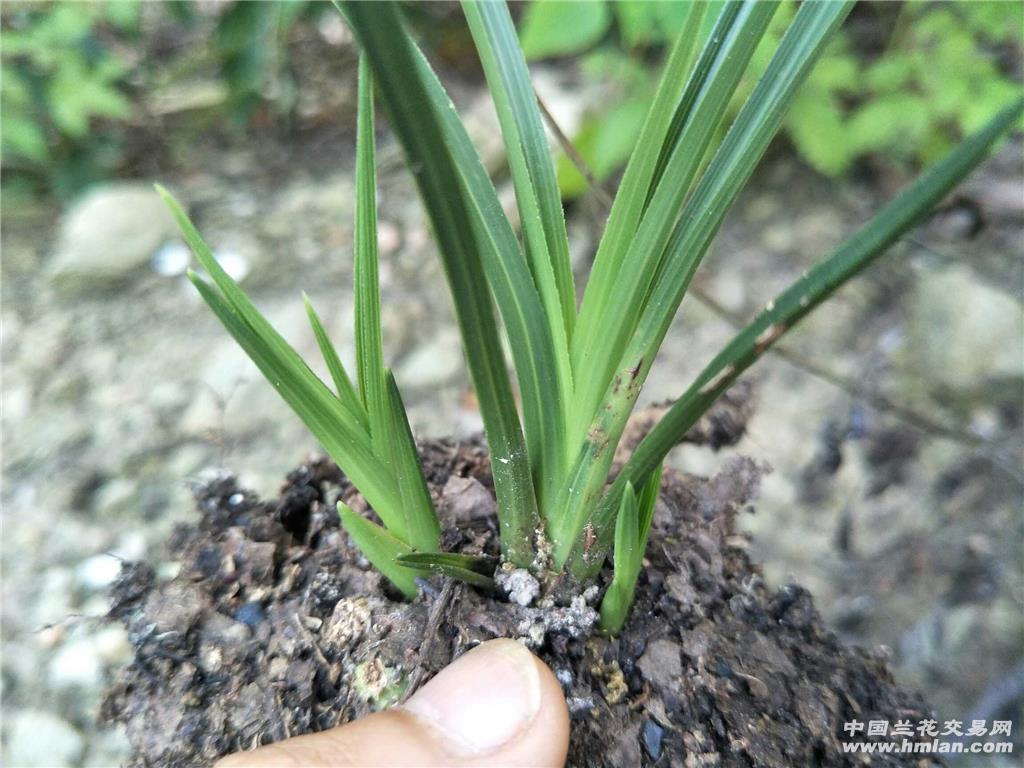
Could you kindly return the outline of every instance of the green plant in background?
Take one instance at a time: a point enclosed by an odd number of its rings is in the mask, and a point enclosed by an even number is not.
[[[288,34],[298,20],[332,9],[306,0],[274,0],[270,2],[236,2],[223,4],[209,23],[212,44],[153,65],[139,48],[145,44],[144,27],[191,30],[200,25],[211,10],[198,10],[193,2],[141,3],[137,0],[59,0],[55,2],[6,3],[3,9],[2,70],[0,74],[0,127],[5,191],[40,193],[49,192],[68,198],[89,184],[113,176],[122,164],[129,122],[138,108],[132,103],[130,81],[135,91],[154,91],[161,74],[170,74],[172,81],[185,79],[201,68],[212,68],[222,91],[216,107],[239,124],[245,124],[260,106],[272,105],[274,115],[288,116],[295,104],[294,83],[285,64]]]
[[[865,51],[852,32],[837,33],[794,100],[782,128],[802,157],[820,172],[834,176],[846,172],[857,158],[876,154],[901,165],[933,162],[961,137],[978,128],[991,113],[1017,93],[1024,38],[1024,4],[992,0],[970,2],[948,0],[940,3],[864,4],[865,15],[889,15],[892,20],[877,20],[871,28],[892,28],[882,53]],[[586,116],[573,142],[599,181],[622,169],[639,134],[654,87],[647,61],[652,53],[667,48],[685,21],[685,3],[605,0],[582,4],[533,0],[521,18],[521,38],[526,57],[531,60],[578,54],[584,79],[609,86],[623,97],[610,109]],[[785,2],[773,19],[727,112],[734,116],[767,66],[773,52],[796,12],[796,2]],[[576,197],[587,190],[587,182],[567,158],[561,157],[557,176],[564,196]],[[705,38],[720,2],[714,2],[700,33]]]
[[[365,59],[360,68],[356,236],[357,388],[348,377],[314,313],[310,318],[337,390],[332,392],[269,325],[215,261],[177,204],[170,202],[212,283],[192,277],[204,299],[374,508],[383,527],[340,505],[341,522],[367,557],[407,595],[415,593],[414,575],[437,571],[473,583],[488,584],[485,560],[438,550],[438,522],[422,478],[399,393],[382,362],[376,265],[370,72],[419,188],[439,246],[488,439],[504,559],[539,573],[566,573],[579,583],[595,579],[611,550],[615,573],[601,605],[602,626],[619,631],[633,599],[665,457],[734,380],[803,317],[880,254],[978,164],[1022,112],[1024,100],[1012,102],[787,290],[778,296],[716,356],[639,445],[609,486],[608,478],[616,446],[679,304],[722,221],[784,120],[787,109],[849,12],[851,2],[805,3],[797,10],[756,85],[721,139],[720,126],[779,7],[776,3],[750,1],[722,5],[684,4],[685,13],[622,179],[578,309],[559,190],[529,75],[507,7],[500,3],[464,3],[464,11],[496,106],[522,223],[519,240],[447,94],[412,38],[395,3],[345,3],[340,6],[363,47]],[[522,403],[520,419],[507,369],[494,305],[504,328]],[[700,34],[711,14],[710,34]]]
[[[123,88],[129,67],[112,51],[111,44],[118,35],[128,37],[138,29],[138,6],[135,2],[112,1],[91,3],[11,4],[3,9],[2,60],[0,67],[0,128],[4,169],[23,171],[28,178],[42,178],[44,185],[66,193],[110,172],[119,160],[121,135],[117,130],[95,131],[96,121],[114,122],[127,120],[133,110]]]

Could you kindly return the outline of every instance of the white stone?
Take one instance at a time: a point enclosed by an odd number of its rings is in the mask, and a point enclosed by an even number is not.
[[[180,240],[176,239],[164,243],[152,257],[151,266],[156,273],[165,276],[176,276],[184,274],[188,268],[192,258],[190,250],[186,244]]]
[[[13,712],[7,716],[6,731],[3,754],[3,763],[8,766],[22,768],[62,768],[76,764],[80,758],[84,747],[83,737],[75,728],[65,721],[47,712],[38,710],[22,710]]]
[[[88,590],[102,590],[109,586],[119,575],[121,568],[121,560],[109,554],[103,553],[85,559],[77,566],[76,573],[79,583]]]
[[[118,183],[99,187],[74,203],[63,219],[56,248],[48,269],[49,278],[54,285],[69,293],[87,292],[115,284],[125,279],[134,271],[146,265],[160,245],[177,234],[177,225],[163,201],[148,185],[132,183]]]
[[[79,687],[93,690],[101,685],[103,672],[101,660],[95,643],[90,637],[70,641],[61,647],[55,654],[49,665],[49,682],[57,690]]]
[[[126,663],[130,657],[131,648],[127,636],[127,631],[121,625],[110,625],[100,630],[94,635],[93,642],[98,657],[107,664],[117,664]]]

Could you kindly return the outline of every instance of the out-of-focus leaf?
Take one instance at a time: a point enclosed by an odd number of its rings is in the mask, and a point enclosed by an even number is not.
[[[606,179],[626,162],[642,128],[648,105],[645,100],[628,100],[618,105],[609,112],[586,122],[575,143],[576,148],[587,163],[598,180]],[[575,197],[587,190],[588,183],[568,157],[562,156],[558,164],[558,179],[564,197]]]
[[[4,108],[2,116],[2,128],[3,154],[10,152],[16,156],[35,162],[44,163],[48,160],[49,154],[45,135],[37,123],[27,118],[10,113]]]
[[[529,59],[534,59],[578,53],[592,46],[604,37],[610,26],[611,13],[605,0],[595,0],[591,2],[563,2],[559,0],[536,0],[527,7],[521,23],[520,40],[524,55]]]

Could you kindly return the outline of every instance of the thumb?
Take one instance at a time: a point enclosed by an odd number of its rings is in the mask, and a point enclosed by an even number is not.
[[[287,766],[334,767],[355,766],[463,766],[557,768],[564,765],[568,747],[569,718],[561,687],[549,668],[515,640],[497,639],[475,647],[439,673],[402,706],[374,714],[344,726],[279,742],[250,752],[232,755],[217,764],[217,768]]]

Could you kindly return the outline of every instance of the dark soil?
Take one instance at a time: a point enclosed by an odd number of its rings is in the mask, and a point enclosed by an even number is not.
[[[620,638],[610,640],[595,631],[597,594],[571,595],[566,584],[547,584],[547,594],[526,606],[452,582],[425,582],[420,597],[411,604],[399,602],[341,531],[334,508],[338,497],[366,507],[333,463],[318,458],[290,473],[277,500],[261,502],[224,475],[195,488],[200,523],[180,529],[169,545],[170,555],[182,565],[177,576],[159,584],[146,564],[127,565],[113,591],[112,616],[127,624],[136,657],[104,700],[103,717],[125,725],[134,750],[130,766],[202,766],[230,752],[337,725],[399,700],[431,674],[477,643],[499,636],[520,638],[550,664],[564,687],[573,722],[570,766],[777,766],[930,765],[918,756],[843,754],[843,722],[850,720],[919,720],[930,715],[922,699],[895,686],[882,652],[843,647],[823,624],[807,591],[794,584],[771,590],[746,554],[747,540],[735,532],[734,519],[756,495],[761,469],[748,460],[733,459],[711,480],[666,471],[632,619]],[[422,447],[424,467],[443,518],[446,549],[493,553],[497,534],[487,455],[482,445],[429,442]]]

